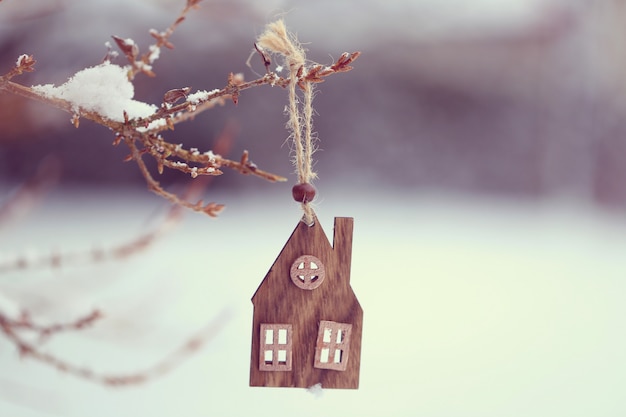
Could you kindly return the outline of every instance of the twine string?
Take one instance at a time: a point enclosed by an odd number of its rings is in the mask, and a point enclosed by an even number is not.
[[[311,82],[303,79],[306,74],[306,60],[304,50],[294,36],[288,33],[282,19],[267,25],[265,32],[258,39],[256,45],[264,50],[282,55],[285,59],[289,74],[290,82],[288,88],[288,127],[291,132],[290,137],[293,141],[293,149],[294,153],[293,160],[299,184],[311,183],[317,176],[313,169],[314,140],[312,127],[313,110],[312,106],[313,94],[313,86]],[[303,221],[310,225],[314,222],[314,213],[310,201],[303,201],[301,205],[304,212]],[[302,96],[303,101],[300,105],[297,89],[299,85],[303,91]]]
[[[313,97],[313,83],[306,81],[304,84],[304,102],[303,106],[304,122],[304,160],[302,164],[302,182],[310,182],[317,177],[313,169],[313,164],[312,157],[314,150],[313,144],[314,140],[312,131],[313,125],[312,121],[313,113],[312,103]]]

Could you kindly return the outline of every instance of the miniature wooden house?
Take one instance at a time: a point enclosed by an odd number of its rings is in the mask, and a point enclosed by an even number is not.
[[[311,227],[300,221],[252,298],[254,308],[250,373],[250,386],[293,387],[310,387],[319,383],[325,388],[358,388],[361,346],[363,311],[350,285],[353,222],[353,218],[335,218],[334,238],[332,248],[317,218]]]

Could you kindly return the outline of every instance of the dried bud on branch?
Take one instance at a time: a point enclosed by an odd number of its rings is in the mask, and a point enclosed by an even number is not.
[[[133,40],[129,38],[125,39],[115,36],[111,36],[115,41],[117,45],[125,56],[126,56],[130,63],[134,63],[139,52],[139,48],[138,47]]]
[[[36,62],[34,59],[32,55],[26,55],[24,54],[19,57],[16,64],[16,69],[18,72],[17,76],[18,75],[22,74],[24,72],[30,72],[34,71],[34,65]]]
[[[188,12],[199,5],[200,0],[188,0],[187,5],[173,23],[164,31],[151,30],[150,34],[158,41],[149,47],[149,52],[140,56],[139,48],[132,39],[113,36],[115,42],[131,65],[123,67],[106,62],[98,66],[80,71],[60,87],[46,86],[29,87],[9,81],[13,77],[32,70],[35,62],[32,56],[23,55],[18,58],[16,65],[9,73],[0,78],[0,89],[41,101],[69,112],[76,128],[80,117],[86,118],[109,128],[115,133],[114,145],[124,142],[131,150],[127,160],[135,161],[145,179],[149,189],[176,204],[214,216],[222,209],[219,205],[205,206],[187,202],[164,190],[154,178],[143,161],[143,156],[150,156],[156,160],[158,174],[162,173],[165,168],[174,169],[189,175],[193,178],[202,175],[222,175],[221,166],[272,181],[285,181],[284,177],[261,170],[249,161],[247,151],[238,163],[208,151],[203,153],[187,150],[181,146],[166,141],[160,133],[166,130],[173,130],[176,124],[187,121],[218,104],[223,105],[228,98],[237,105],[242,91],[263,85],[287,87],[292,82],[302,87],[304,82],[319,83],[332,74],[352,70],[350,64],[360,56],[359,52],[342,54],[338,60],[329,66],[313,64],[306,68],[303,63],[299,65],[295,78],[283,78],[270,71],[271,52],[286,53],[285,46],[275,39],[261,37],[255,46],[266,68],[266,76],[246,82],[240,74],[230,73],[225,87],[208,91],[199,91],[192,94],[189,87],[173,89],[165,92],[160,106],[154,106],[133,99],[134,89],[131,81],[138,72],[153,76],[151,64],[158,58],[161,47],[173,47],[169,38]],[[284,30],[283,22],[267,25],[277,30]],[[287,60],[293,64],[299,61],[292,55]],[[107,79],[112,83],[109,88],[105,83]]]
[[[230,73],[225,86],[217,89],[192,92],[189,87],[170,89],[164,93],[162,103],[157,106],[135,100],[132,81],[139,72],[153,77],[152,64],[159,58],[161,48],[174,48],[169,39],[190,10],[198,7],[201,0],[187,0],[186,6],[165,31],[150,30],[150,34],[156,41],[145,54],[140,54],[139,46],[131,39],[113,36],[114,42],[129,62],[125,67],[111,63],[114,54],[110,50],[102,64],[79,71],[64,84],[57,87],[50,85],[29,87],[12,81],[14,77],[34,70],[35,59],[30,55],[20,55],[12,68],[4,76],[0,76],[0,90],[42,102],[68,112],[75,127],[79,127],[79,119],[83,117],[108,128],[114,133],[113,145],[125,144],[130,152],[126,160],[136,163],[149,189],[175,205],[161,228],[114,248],[64,256],[57,254],[35,260],[18,259],[14,262],[0,264],[0,272],[18,269],[41,267],[57,267],[83,258],[93,262],[108,259],[121,259],[143,250],[179,219],[181,209],[186,208],[215,218],[225,206],[212,202],[207,203],[192,196],[179,196],[165,190],[153,176],[143,157],[154,158],[159,175],[166,168],[176,170],[192,177],[221,175],[224,167],[246,175],[252,175],[270,181],[285,181],[283,177],[263,170],[250,160],[248,151],[244,150],[239,160],[231,160],[209,150],[204,152],[167,141],[161,134],[217,105],[224,105],[229,100],[237,105],[242,91],[263,85],[289,87],[289,91],[323,81],[328,75],[352,70],[351,63],[359,57],[359,52],[345,53],[335,62],[328,66],[306,63],[303,54],[291,53],[283,38],[261,37],[255,47],[266,69],[266,75],[251,81],[245,81],[243,75]],[[0,333],[15,345],[20,354],[46,363],[60,370],[87,379],[110,385],[121,385],[143,382],[170,369],[185,356],[198,349],[206,336],[192,338],[171,356],[166,358],[153,369],[124,376],[99,375],[86,368],[79,367],[44,352],[24,338],[22,332],[33,332],[41,338],[48,338],[61,332],[83,330],[101,318],[101,312],[94,311],[70,323],[58,323],[44,326],[37,323],[26,313],[16,318],[0,310]],[[281,53],[290,69],[288,78],[284,78],[271,71],[272,53]],[[14,215],[14,205],[0,206],[0,223]],[[283,21],[268,25],[273,31],[281,31],[287,36]],[[210,337],[222,323],[225,318],[220,318],[208,328]],[[314,193],[305,190],[301,201],[312,199]]]
[[[167,91],[164,95],[163,102],[168,105],[172,105],[182,99],[186,99],[190,91],[190,88],[186,87],[179,89],[174,89]]]

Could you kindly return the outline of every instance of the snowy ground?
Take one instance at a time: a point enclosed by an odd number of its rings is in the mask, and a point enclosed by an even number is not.
[[[89,331],[60,335],[46,346],[58,356],[105,373],[129,372],[145,368],[217,316],[224,325],[205,348],[171,373],[145,385],[122,388],[104,387],[69,376],[31,360],[20,360],[12,345],[0,338],[0,416],[143,416],[332,415],[379,416],[617,416],[626,413],[623,391],[626,372],[624,318],[626,223],[622,218],[572,201],[535,202],[471,198],[405,190],[356,190],[349,195],[332,189],[323,190],[317,212],[328,236],[332,236],[332,216],[354,216],[355,222],[352,284],[365,312],[361,386],[357,391],[325,390],[319,396],[300,389],[268,389],[247,387],[252,307],[249,300],[299,219],[298,207],[289,202],[288,186],[276,186],[275,191],[242,196],[223,194],[213,196],[230,206],[217,221],[189,214],[182,225],[148,251],[126,261],[0,276],[3,312],[12,307],[7,298],[30,308],[41,320],[68,319],[98,306],[106,316]],[[118,243],[150,227],[163,213],[163,203],[143,190],[128,192],[57,191],[25,222],[4,228],[0,237],[0,253],[6,255],[37,249],[45,254],[52,248],[64,250]]]
[[[316,415],[471,417],[554,417],[625,416],[626,334],[624,327],[626,223],[621,213],[596,209],[591,201],[616,202],[605,207],[623,207],[623,85],[622,11],[611,1],[586,2],[481,0],[462,10],[453,0],[378,3],[274,1],[269,3],[215,2],[190,17],[177,35],[177,47],[159,62],[159,85],[143,87],[141,98],[155,103],[168,88],[190,85],[197,89],[221,86],[228,71],[241,69],[252,40],[276,12],[287,11],[290,25],[310,47],[312,60],[359,48],[364,54],[353,73],[320,86],[316,124],[321,140],[318,217],[330,238],[334,215],[355,217],[352,284],[365,312],[360,390],[324,390],[319,396],[300,389],[248,388],[252,306],[249,300],[300,218],[298,207],[290,201],[290,184],[270,185],[245,177],[246,188],[225,177],[211,196],[229,207],[217,221],[189,213],[183,224],[144,253],[126,260],[0,275],[0,310],[7,315],[26,307],[41,322],[65,322],[99,308],[106,316],[87,331],[61,334],[44,345],[47,352],[100,373],[124,375],[148,368],[203,327],[217,324],[218,331],[203,349],[171,373],[142,385],[114,389],[82,380],[28,359],[21,360],[13,345],[0,336],[0,416],[171,416]],[[118,245],[157,225],[166,211],[165,203],[141,187],[119,190],[140,180],[133,165],[122,165],[105,132],[85,123],[73,130],[63,112],[53,124],[39,109],[29,121],[7,112],[0,139],[1,181],[24,181],[44,155],[60,153],[65,164],[63,183],[85,188],[57,190],[21,223],[0,226],[0,260]],[[78,69],[100,62],[109,35],[138,36],[145,48],[148,27],[165,27],[172,17],[170,0],[55,2],[49,15],[37,16],[39,1],[4,0],[0,28],[11,64],[21,52],[34,53],[39,61],[32,83],[62,82]],[[237,148],[247,147],[261,167],[283,174],[288,170],[282,109],[286,98],[271,91],[249,93],[227,116],[237,117],[242,130]],[[225,116],[197,123],[197,131],[171,140],[203,139],[201,148],[224,127]],[[462,195],[428,192],[429,187],[466,192]],[[8,14],[8,7],[31,10],[24,16]],[[199,61],[193,65],[177,65],[190,56]],[[526,196],[517,200],[476,195]],[[97,179],[117,186],[100,190]],[[580,200],[556,199],[563,194],[580,196]],[[36,134],[27,128],[38,124],[43,130]],[[6,187],[0,189],[0,201],[9,195]],[[411,188],[394,188],[389,184],[411,184]]]

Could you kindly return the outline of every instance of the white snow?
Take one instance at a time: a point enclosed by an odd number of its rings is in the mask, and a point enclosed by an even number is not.
[[[151,115],[157,110],[156,106],[132,99],[134,95],[134,86],[127,78],[127,69],[117,65],[106,62],[99,65],[81,70],[75,74],[65,83],[57,87],[51,84],[32,86],[33,90],[47,97],[59,98],[70,102],[77,113],[81,111],[90,111],[95,112],[108,119],[119,122],[124,122],[124,110],[130,118],[147,117]]]
[[[626,342],[623,329],[626,258],[626,223],[619,217],[567,203],[537,203],[445,197],[383,187],[376,189],[376,199],[388,202],[383,213],[371,204],[371,189],[354,188],[348,198],[343,187],[328,185],[316,211],[327,236],[332,240],[333,215],[355,216],[351,284],[365,312],[359,391],[324,389],[322,397],[304,389],[248,388],[252,310],[251,297],[301,217],[299,205],[285,201],[285,190],[270,184],[257,191],[230,188],[231,192],[210,190],[210,199],[228,203],[228,211],[216,220],[189,214],[178,228],[144,252],[126,260],[51,271],[24,271],[2,277],[1,288],[13,287],[13,292],[1,291],[26,307],[53,309],[63,322],[90,311],[91,304],[103,310],[104,318],[88,330],[56,336],[45,348],[56,354],[102,372],[122,373],[148,367],[225,309],[234,312],[207,346],[173,372],[141,386],[110,389],[77,379],[29,359],[20,360],[12,345],[0,338],[0,416],[108,417],[123,409],[145,416],[335,416],[523,417],[626,416],[623,394]],[[98,190],[62,193],[47,202],[41,214],[16,227],[11,235],[0,235],[0,250],[16,251],[37,242],[42,251],[54,246],[66,250],[99,242],[106,247],[146,228],[146,217],[158,207],[169,206],[144,189],[111,193]],[[83,298],[85,307],[66,306]],[[28,292],[34,294],[28,299],[13,296]],[[52,318],[45,309],[35,317]]]
[[[220,90],[218,89],[213,89],[215,90],[208,91],[204,90],[200,90],[192,94],[188,95],[187,99],[188,99],[189,103],[196,105],[200,103],[201,102],[208,100],[209,96],[218,92]]]
[[[166,119],[162,118],[159,118],[149,123],[148,127],[137,127],[136,131],[141,132],[146,132],[150,130],[161,128],[167,126],[167,124]]]
[[[189,95],[188,97],[188,101],[192,104],[198,104],[199,102],[207,99],[209,94],[206,90],[201,90]]]
[[[307,391],[317,398],[321,398],[323,394],[323,390],[322,385],[321,383],[317,383],[308,388]]]
[[[138,60],[137,62],[136,60],[136,65],[140,70],[145,71],[151,71],[153,67],[151,66],[153,65],[146,64],[142,61]]]
[[[27,54],[23,54],[19,56],[16,62],[16,67],[19,67],[21,65],[22,61],[28,58],[28,56]]]
[[[150,45],[149,50],[150,50],[149,61],[151,63],[153,63],[159,58],[161,49],[155,45]]]

